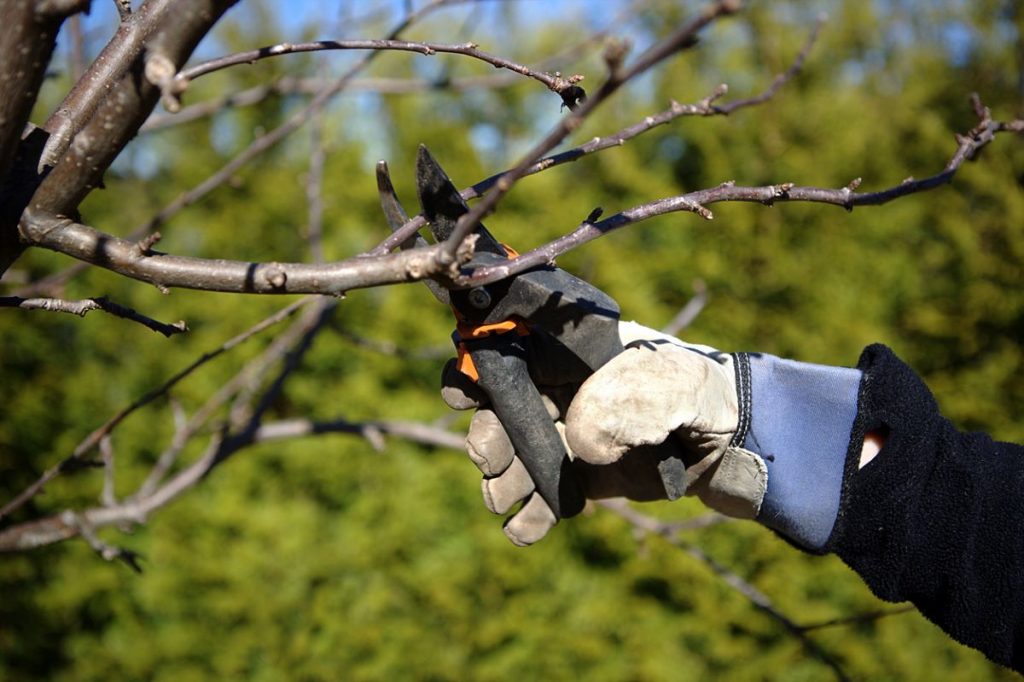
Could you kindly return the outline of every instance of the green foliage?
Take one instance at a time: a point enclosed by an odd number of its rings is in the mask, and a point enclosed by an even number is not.
[[[329,435],[247,448],[129,537],[109,528],[101,536],[142,553],[144,575],[101,561],[79,540],[0,561],[0,678],[14,680],[396,679],[817,680],[832,674],[800,641],[688,553],[659,539],[637,539],[628,524],[601,509],[565,524],[528,551],[510,546],[480,504],[475,470],[458,454],[390,440],[383,454],[355,436]],[[1003,138],[960,172],[952,187],[849,213],[823,205],[716,205],[711,223],[688,213],[666,216],[613,234],[561,258],[559,263],[604,288],[620,302],[626,317],[660,327],[691,297],[694,278],[705,281],[712,300],[686,335],[726,349],[753,349],[814,362],[853,365],[865,344],[884,341],[921,372],[951,420],[1011,440],[1023,440],[1024,294],[1019,286],[1024,255],[1024,150],[1017,139]],[[1020,114],[1020,18],[997,11],[1009,2],[927,3],[927,17],[898,3],[822,2],[833,17],[802,75],[768,104],[723,118],[677,120],[623,146],[523,181],[488,223],[520,251],[558,236],[601,205],[608,212],[725,181],[842,186],[859,175],[870,190],[938,172],[954,149],[953,133],[973,126],[967,90],[975,87],[1000,119]],[[281,300],[178,291],[170,295],[96,270],[70,283],[66,297],[106,295],[163,320],[187,319],[191,333],[166,340],[138,326],[94,313],[82,320],[35,312],[9,312],[0,333],[0,372],[12,398],[0,415],[0,492],[6,501],[114,412],[211,348],[280,307]],[[400,195],[413,206],[412,162],[417,144],[425,141],[461,185],[507,167],[558,115],[558,98],[525,81],[507,90],[343,98],[328,111],[325,228],[327,257],[342,258],[374,245],[386,229],[376,204],[372,161],[387,156]],[[418,285],[351,293],[269,417],[438,420],[449,417],[435,394],[440,361],[387,355],[356,345],[342,331],[420,351],[447,343],[450,315]],[[575,140],[614,132],[678,101],[696,101],[725,81],[736,98],[759,92],[794,56],[816,14],[801,2],[762,4],[710,30],[697,50],[672,60],[588,121]],[[194,256],[304,260],[306,135],[299,133],[166,226],[160,249]],[[87,220],[124,235],[181,192],[201,181],[262,130],[284,121],[298,100],[282,98],[138,140],[117,174],[82,207]],[[685,539],[758,588],[797,623],[813,623],[885,608],[838,559],[804,556],[758,526],[736,522],[689,533]],[[914,612],[809,633],[857,679],[1008,679],[1009,674],[951,640]],[[503,23],[470,22],[469,37],[491,51],[532,64],[583,33],[585,20],[561,15],[544,24],[504,4],[491,10]],[[137,487],[174,430],[166,400],[129,418],[115,433],[119,496]],[[221,73],[189,92],[190,102],[314,68],[317,59],[288,57]],[[232,351],[174,389],[189,414],[272,339],[269,333]],[[385,55],[371,69],[372,75],[450,77],[490,72],[461,58]],[[61,479],[13,521],[93,502],[101,486],[99,472],[87,470]],[[287,39],[270,13],[227,21],[218,34],[221,46],[237,49]],[[681,4],[666,2],[620,26],[644,41],[667,31]],[[414,29],[411,39],[467,40],[445,19]],[[686,519],[703,512],[694,500],[644,507],[662,518]],[[51,255],[32,253],[17,265],[34,276],[65,265]],[[591,89],[601,80],[602,65],[591,59],[559,69],[584,72]],[[152,178],[137,174],[143,152],[160,161]]]

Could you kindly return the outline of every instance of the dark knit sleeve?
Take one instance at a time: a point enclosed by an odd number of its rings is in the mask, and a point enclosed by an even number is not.
[[[995,661],[1024,672],[1024,447],[996,441],[982,433],[962,433],[940,415],[936,401],[918,376],[885,346],[875,345],[865,349],[858,367],[863,373],[850,447],[847,457],[839,515],[826,549],[836,553],[864,579],[875,594],[888,601],[909,601],[956,640],[980,650]],[[887,432],[887,440],[879,455],[862,469],[857,469],[864,433],[874,430]]]

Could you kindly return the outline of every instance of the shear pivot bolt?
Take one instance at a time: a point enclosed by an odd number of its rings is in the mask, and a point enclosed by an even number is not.
[[[471,305],[478,309],[485,309],[491,304],[491,297],[487,290],[483,287],[477,287],[470,290],[468,294],[468,299]]]

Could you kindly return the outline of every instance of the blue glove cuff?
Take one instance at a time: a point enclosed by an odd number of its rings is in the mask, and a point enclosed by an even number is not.
[[[807,549],[820,551],[826,544],[837,518],[844,468],[856,411],[861,372],[855,369],[830,367],[797,362],[763,354],[737,353],[735,357],[740,414],[739,426],[733,443],[756,453],[764,459],[768,473],[767,491],[758,517],[759,521]]]

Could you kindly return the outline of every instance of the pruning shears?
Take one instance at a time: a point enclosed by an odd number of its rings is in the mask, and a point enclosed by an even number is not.
[[[545,407],[531,373],[537,374],[542,366],[555,367],[559,376],[577,384],[624,350],[618,330],[620,312],[617,303],[603,291],[549,263],[489,284],[468,289],[446,289],[435,281],[424,280],[437,299],[451,306],[458,324],[454,339],[459,349],[459,366],[486,394],[540,495],[558,519],[571,516],[582,510],[585,499],[577,480],[572,474],[565,446]],[[449,238],[460,217],[469,210],[456,187],[425,146],[420,145],[416,167],[417,190],[422,211],[437,243]],[[475,228],[476,240],[472,259],[462,267],[470,269],[502,262],[517,255],[480,224]],[[382,207],[392,232],[407,222],[407,216],[396,195],[384,161],[377,165],[377,179]],[[683,494],[685,465],[672,457],[657,465],[670,500]],[[425,244],[424,238],[417,236],[403,244],[403,249]]]

